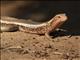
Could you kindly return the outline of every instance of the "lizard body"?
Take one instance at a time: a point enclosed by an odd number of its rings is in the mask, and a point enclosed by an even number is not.
[[[67,16],[64,14],[59,14],[55,16],[53,18],[47,22],[40,24],[28,24],[27,25],[26,20],[18,19],[10,17],[1,17],[1,22],[0,20],[1,24],[11,25],[14,26],[12,25],[18,26],[20,31],[22,31],[30,33],[41,34],[45,34],[45,35],[50,33],[51,31],[55,31],[55,29],[59,27],[67,20]],[[5,26],[4,28],[6,28]],[[1,25],[1,27],[2,27],[2,26]],[[14,28],[13,27],[13,29],[14,29]]]

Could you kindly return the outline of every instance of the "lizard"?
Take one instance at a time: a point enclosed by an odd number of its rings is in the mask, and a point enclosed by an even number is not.
[[[53,17],[51,17],[53,18],[48,21],[40,24],[30,24],[26,23],[26,20],[24,19],[19,19],[11,17],[1,16],[1,20],[0,18],[1,22],[0,20],[1,24],[1,31],[8,31],[13,30],[17,28],[21,31],[29,33],[38,34],[45,34],[46,37],[50,38],[49,33],[56,30],[58,28],[65,22],[68,18],[65,13],[61,13],[63,14],[58,14]],[[6,28],[6,26],[7,26],[7,27]]]

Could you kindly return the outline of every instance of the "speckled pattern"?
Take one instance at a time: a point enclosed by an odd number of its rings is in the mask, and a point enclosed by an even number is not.
[[[20,27],[20,29],[18,30],[25,32],[38,34],[44,34],[50,30],[50,27],[46,26],[42,26],[44,27],[32,28],[24,27]]]

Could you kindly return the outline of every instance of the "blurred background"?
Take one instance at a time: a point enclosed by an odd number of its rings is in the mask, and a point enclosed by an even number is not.
[[[30,19],[32,23],[33,22],[36,22],[41,23],[49,20],[54,16],[57,14],[62,13],[66,13],[66,14],[68,17],[68,21],[65,23],[64,24],[61,28],[65,29],[71,32],[73,32],[80,35],[80,1],[61,1],[63,0],[59,1],[33,1],[35,0],[29,1],[20,1],[16,0],[10,1],[6,0],[5,2],[5,0],[1,0],[1,16],[9,16],[18,18],[22,19],[26,19],[26,20]]]

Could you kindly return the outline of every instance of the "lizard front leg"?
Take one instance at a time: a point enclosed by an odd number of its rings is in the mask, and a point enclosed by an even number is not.
[[[45,34],[46,38],[49,38],[47,39],[52,40],[52,36],[48,35],[51,33],[47,32]]]

